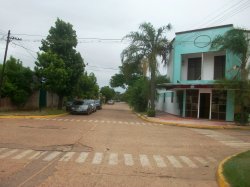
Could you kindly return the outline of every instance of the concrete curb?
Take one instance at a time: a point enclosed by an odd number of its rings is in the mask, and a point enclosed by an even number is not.
[[[0,119],[30,119],[45,118],[50,118],[64,116],[68,114],[69,113],[62,113],[64,114],[50,115],[38,116],[34,116],[22,115],[24,116],[20,115],[14,115],[4,116],[0,116]]]
[[[220,162],[216,173],[216,179],[219,186],[220,187],[230,187],[230,185],[227,181],[224,175],[223,174],[223,167],[226,162],[238,154],[234,154],[236,155],[232,155],[228,157],[227,157]]]
[[[231,186],[228,182],[223,174],[223,167],[225,163],[234,157],[235,157],[242,153],[246,152],[248,151],[245,151],[238,153],[227,157],[220,162],[217,170],[216,175],[217,182],[219,186],[220,187],[231,187]]]
[[[137,116],[143,120],[149,122],[153,123],[157,123],[166,125],[182,127],[192,128],[205,129],[227,129],[244,130],[250,130],[250,127],[233,126],[209,126],[189,124],[177,123],[167,122],[155,120],[150,119],[145,116],[144,116],[140,114],[136,113]]]

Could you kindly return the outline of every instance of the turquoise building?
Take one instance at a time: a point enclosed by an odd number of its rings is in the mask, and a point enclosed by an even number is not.
[[[173,48],[170,57],[170,61],[167,66],[168,76],[170,79],[170,83],[160,85],[158,101],[156,103],[156,109],[175,115],[181,116],[182,117],[232,121],[234,120],[235,107],[233,90],[227,90],[219,89],[216,85],[216,80],[227,78],[233,78],[236,74],[236,65],[239,65],[239,59],[228,51],[218,51],[210,49],[212,40],[218,35],[222,35],[229,30],[233,28],[233,25],[225,25],[200,29],[181,32],[176,33],[176,36],[172,42]]]

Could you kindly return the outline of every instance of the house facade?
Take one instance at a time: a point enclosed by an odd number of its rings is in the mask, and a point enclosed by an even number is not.
[[[236,68],[239,63],[239,59],[228,51],[216,51],[210,49],[212,40],[218,35],[222,35],[229,30],[233,28],[233,25],[225,25],[220,26],[175,33],[177,34],[173,42],[173,48],[170,57],[170,61],[167,66],[168,76],[170,79],[170,83],[159,85],[158,95],[158,99],[156,103],[156,109],[165,112],[183,117],[233,121],[234,119],[235,108],[234,97],[234,90],[227,90],[219,89],[216,85],[216,80],[220,80],[226,78],[233,78],[237,72]]]

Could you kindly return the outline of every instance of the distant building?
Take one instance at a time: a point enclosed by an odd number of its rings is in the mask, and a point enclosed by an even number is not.
[[[156,109],[162,111],[175,115],[184,117],[208,119],[219,120],[234,121],[235,105],[234,90],[220,90],[215,85],[215,81],[224,78],[231,78],[235,76],[237,72],[235,68],[239,63],[239,59],[228,51],[211,51],[210,48],[211,41],[218,35],[222,35],[229,30],[233,28],[233,25],[223,25],[220,26],[181,32],[176,33],[176,37],[173,41],[173,49],[171,53],[169,64],[167,66],[168,75],[170,79],[170,83],[160,85],[158,100],[156,103]]]

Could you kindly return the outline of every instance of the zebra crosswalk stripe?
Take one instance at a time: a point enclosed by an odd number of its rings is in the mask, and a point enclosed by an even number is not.
[[[0,155],[0,159],[2,159],[12,155],[18,151],[18,149],[13,149],[15,150],[10,150],[10,151],[3,153],[5,154]]]
[[[208,165],[208,162],[204,159],[200,157],[195,157],[193,158],[199,162],[204,165]]]
[[[47,153],[47,151],[41,152],[43,151],[36,151],[38,152],[34,152],[36,153],[34,154],[27,159],[31,159],[29,160],[38,159],[40,158]]]
[[[76,160],[77,163],[81,163],[85,162],[85,161],[87,158],[89,153],[87,152],[81,152],[79,156]]]
[[[61,157],[59,161],[63,161],[67,162],[68,161],[72,158],[75,153],[76,152],[67,152],[62,158]]]
[[[141,164],[143,167],[147,167],[151,165],[150,164],[148,157],[146,156],[148,155],[143,154],[139,155],[139,156]]]
[[[24,157],[33,152],[33,150],[27,150],[19,154],[12,158],[13,159],[20,159]]]
[[[110,153],[109,158],[109,165],[117,165],[118,163],[118,154],[116,153]]]
[[[133,166],[134,164],[133,158],[131,154],[124,154],[124,157],[125,165],[129,166]]]
[[[185,156],[180,156],[180,159],[190,167],[193,168],[197,168],[197,166],[192,160]]]
[[[92,161],[92,164],[101,164],[103,156],[103,153],[97,152],[97,154],[96,152]]]
[[[178,168],[182,168],[183,167],[181,163],[173,156],[169,155],[170,156],[166,156],[171,164],[173,165],[171,166]]]
[[[51,153],[50,154],[42,160],[46,161],[50,161],[57,157],[57,156],[61,154],[61,152],[55,151]]]
[[[161,167],[166,167],[166,165],[163,158],[159,155],[153,155],[153,157],[157,165],[157,166],[163,168]]]

